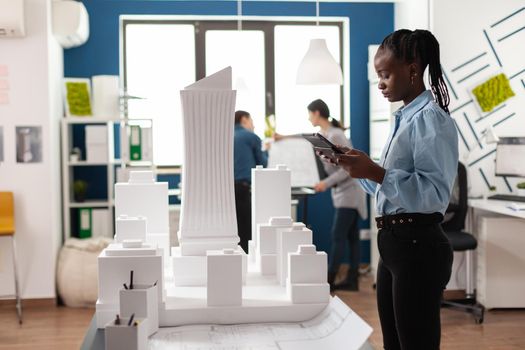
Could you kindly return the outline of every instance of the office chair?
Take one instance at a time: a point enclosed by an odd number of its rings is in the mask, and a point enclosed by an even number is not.
[[[470,233],[463,231],[465,227],[465,220],[468,209],[468,193],[467,172],[465,167],[460,161],[458,164],[458,172],[451,201],[446,211],[445,218],[442,227],[449,239],[454,251],[461,251],[465,252],[466,268],[466,295],[465,299],[453,300],[442,300],[442,307],[450,307],[462,310],[473,314],[477,324],[482,324],[484,316],[484,307],[476,301],[475,290],[473,284],[473,253],[477,246],[477,239]]]
[[[19,290],[16,262],[16,251],[14,235],[15,235],[14,199],[12,192],[0,192],[0,237],[10,237],[12,242],[12,249],[14,276],[15,287],[16,307],[19,323],[22,324],[22,307]]]

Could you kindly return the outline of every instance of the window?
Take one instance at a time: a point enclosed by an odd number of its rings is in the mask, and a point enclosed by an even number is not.
[[[277,131],[282,134],[292,134],[304,132],[314,132],[315,130],[308,120],[307,105],[314,100],[320,98],[329,106],[332,116],[339,120],[342,116],[340,107],[341,101],[340,86],[318,86],[296,85],[297,68],[291,70],[290,67],[298,67],[308,48],[311,39],[320,38],[325,39],[329,50],[338,63],[340,63],[340,47],[339,28],[335,26],[321,26],[277,25],[275,29],[275,110]]]
[[[276,18],[243,20],[243,31],[237,31],[237,17],[216,19],[212,17],[193,18],[170,16],[152,17],[136,16],[122,16],[122,68],[124,87],[128,94],[146,99],[128,101],[128,118],[153,118],[154,145],[154,164],[159,165],[182,165],[182,126],[179,91],[194,82],[227,66],[233,66],[233,88],[237,90],[236,108],[250,112],[254,120],[256,134],[263,137],[265,128],[264,117],[271,114],[276,116],[277,131],[283,134],[295,134],[314,130],[308,120],[306,107],[313,99],[322,98],[329,106],[333,117],[343,121],[348,107],[348,87],[330,86],[300,86],[295,83],[297,68],[308,47],[310,40],[316,38],[326,39],[329,50],[338,62],[348,62],[347,37],[343,38],[343,29],[348,30],[348,22],[340,18],[321,18],[320,25],[316,26],[307,18]],[[348,63],[342,66],[346,82],[348,82]]]
[[[158,24],[134,24],[126,26],[126,49],[125,86],[128,94],[145,98],[142,100],[128,100],[128,118],[147,118],[153,120],[153,162],[158,165],[182,164],[182,121],[179,92],[182,88],[195,82],[195,48],[194,25]]]
[[[265,129],[264,118],[266,113],[265,102],[265,63],[264,40],[264,31],[210,30],[206,32],[206,75],[212,74],[228,66],[232,66],[233,76],[233,88],[237,90],[236,103],[236,110],[246,110],[252,115],[255,126],[255,132],[262,137]]]

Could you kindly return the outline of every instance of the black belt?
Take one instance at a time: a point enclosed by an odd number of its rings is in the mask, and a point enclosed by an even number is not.
[[[384,216],[375,218],[378,229],[386,229],[394,227],[413,225],[438,224],[442,222],[444,217],[441,213],[426,214],[416,213],[408,213],[404,214],[388,215]]]

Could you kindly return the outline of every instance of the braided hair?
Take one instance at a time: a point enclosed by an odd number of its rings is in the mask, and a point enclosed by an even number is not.
[[[429,81],[433,95],[435,96],[436,101],[445,112],[449,113],[448,107],[450,100],[447,87],[444,80],[440,62],[440,53],[439,44],[437,40],[431,32],[426,30],[413,30],[402,29],[389,34],[380,45],[380,49],[387,49],[391,51],[398,60],[410,63],[419,60],[422,66],[423,71],[429,66]]]

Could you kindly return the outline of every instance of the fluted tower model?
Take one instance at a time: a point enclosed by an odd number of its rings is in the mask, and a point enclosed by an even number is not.
[[[236,249],[239,241],[237,230],[234,192],[233,151],[234,114],[236,91],[232,90],[232,69],[228,67],[185,88],[181,93],[183,120],[184,154],[182,180],[182,199],[179,235],[182,256],[205,255],[207,250]]]

